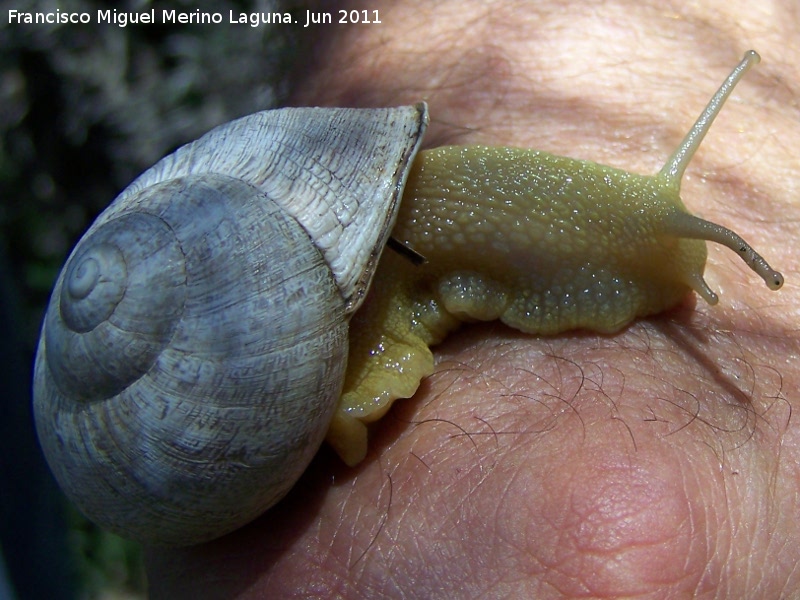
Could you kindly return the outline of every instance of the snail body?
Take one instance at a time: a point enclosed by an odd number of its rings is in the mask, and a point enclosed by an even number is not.
[[[344,392],[326,438],[348,464],[357,464],[367,454],[367,423],[383,415],[395,399],[412,396],[422,378],[433,372],[433,357],[429,349],[462,321],[499,320],[516,329],[530,334],[551,335],[577,328],[613,334],[638,317],[659,313],[678,304],[692,289],[713,306],[719,299],[702,278],[707,256],[706,239],[734,249],[773,291],[781,287],[784,279],[735,232],[689,214],[680,197],[680,184],[685,169],[734,86],[760,57],[751,50],[725,81],[661,171],[652,176],[634,174],[603,165],[528,149],[473,146],[448,146],[421,151],[412,168],[392,237],[429,259],[416,268],[387,255],[393,266],[381,269],[373,285],[373,300],[359,312],[351,326],[350,359]]]
[[[56,284],[45,321],[36,364],[34,406],[40,441],[59,483],[90,518],[128,537],[151,543],[186,545],[219,536],[253,519],[287,493],[325,436],[348,465],[362,461],[367,451],[367,424],[383,415],[395,399],[411,396],[434,367],[430,348],[463,321],[498,319],[524,332],[546,335],[579,328],[612,334],[637,317],[669,309],[693,289],[713,305],[718,299],[703,280],[707,238],[733,247],[773,290],[784,280],[734,232],[690,215],[679,197],[682,174],[728,94],[759,55],[751,51],[733,71],[664,168],[651,178],[529,149],[448,146],[416,153],[427,119],[424,106],[389,109],[288,109],[264,112],[220,128],[163,160],[123,192],[78,243]],[[420,266],[391,251],[381,253],[390,231],[394,239],[426,258]],[[162,289],[155,306],[144,303]],[[122,349],[122,359],[109,358],[115,349]]]

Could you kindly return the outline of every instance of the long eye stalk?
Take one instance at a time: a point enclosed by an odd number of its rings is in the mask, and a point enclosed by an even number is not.
[[[682,142],[660,171],[659,175],[667,180],[669,184],[675,186],[679,189],[683,175],[687,166],[731,92],[749,69],[760,62],[760,56],[753,50],[746,52],[742,60],[723,83],[708,104]]]

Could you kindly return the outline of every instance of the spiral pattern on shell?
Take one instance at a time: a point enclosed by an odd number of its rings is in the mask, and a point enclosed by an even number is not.
[[[144,213],[133,213],[121,216],[97,229],[91,238],[80,245],[67,266],[60,292],[58,309],[48,313],[46,331],[46,345],[50,350],[48,364],[63,389],[73,398],[87,401],[104,400],[120,392],[147,372],[171,338],[184,310],[186,298],[186,275],[183,250],[175,234],[165,222],[155,215]]]
[[[321,443],[339,394],[346,356],[346,325],[342,298],[329,269],[305,231],[253,186],[227,176],[207,174],[174,179],[143,189],[122,208],[113,207],[101,217],[75,249],[55,287],[43,330],[36,367],[35,414],[40,440],[60,485],[90,518],[116,532],[139,541],[181,545],[208,540],[247,523],[283,496],[303,471]]]
[[[40,336],[34,375],[34,413],[38,436],[51,470],[70,499],[91,520],[128,538],[159,545],[189,545],[216,538],[251,521],[280,499],[298,479],[324,439],[341,393],[347,356],[348,319],[361,304],[394,221],[406,178],[427,125],[427,107],[423,104],[384,109],[290,108],[259,112],[222,125],[160,160],[122,191],[80,240],[56,282]]]

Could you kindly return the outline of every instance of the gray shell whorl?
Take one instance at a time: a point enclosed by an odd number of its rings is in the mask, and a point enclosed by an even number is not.
[[[340,393],[347,352],[347,313],[359,304],[395,216],[397,202],[426,122],[424,106],[395,109],[288,109],[259,113],[223,126],[159,162],[127,188],[94,223],[72,253],[56,283],[43,327],[34,375],[34,414],[42,448],[61,487],[89,518],[122,535],[150,544],[187,545],[218,537],[254,519],[287,493],[320,446]]]

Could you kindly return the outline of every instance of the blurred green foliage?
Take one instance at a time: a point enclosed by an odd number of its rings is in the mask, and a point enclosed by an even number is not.
[[[82,595],[92,598],[115,596],[128,598],[145,596],[146,584],[142,555],[139,546],[94,526],[75,511],[71,510],[70,528],[68,537],[69,545],[74,554],[76,572],[82,588]]]

